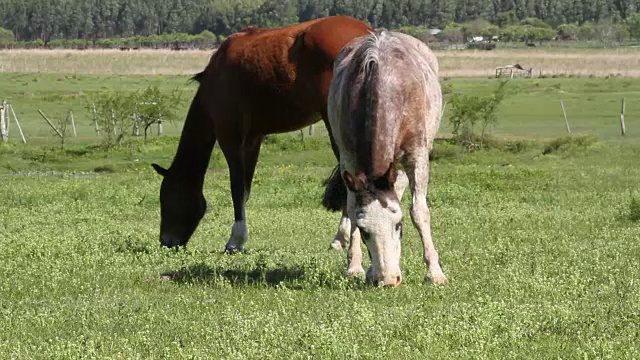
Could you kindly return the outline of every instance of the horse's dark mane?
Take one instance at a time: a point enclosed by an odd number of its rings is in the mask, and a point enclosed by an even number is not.
[[[229,47],[231,40],[239,33],[234,33],[222,42],[212,55],[210,59],[208,64],[204,70],[194,75],[189,79],[190,83],[194,81],[200,84],[203,82],[208,69],[212,67],[212,66],[216,66],[219,57],[226,52]]]
[[[376,124],[370,122],[376,118],[375,115],[379,107],[379,93],[378,86],[380,71],[380,37],[384,35],[385,29],[380,29],[371,33],[363,43],[356,51],[353,58],[362,59],[361,64],[356,64],[360,67],[363,78],[360,90],[359,100],[363,105],[363,110],[359,115],[362,117],[354,120],[357,122],[356,126],[360,127],[361,132],[364,136],[358,138],[358,148],[371,148],[374,144],[374,133]],[[373,178],[374,169],[372,168],[373,162],[368,158],[372,152],[371,151],[359,151],[358,154],[363,156],[358,162],[366,165],[365,173],[368,178]]]
[[[365,105],[357,120],[360,131],[364,136],[358,139],[358,147],[365,146],[371,146],[373,131],[373,124],[368,124],[366,120],[371,118],[370,114],[374,113],[377,109],[378,105],[378,96],[376,84],[379,80],[379,44],[378,37],[381,36],[387,29],[378,29],[374,32],[370,33],[368,40],[355,50],[354,59],[364,59],[353,66],[359,66],[363,73],[364,79],[360,89],[359,98]],[[347,190],[340,173],[340,164],[334,168],[334,169],[329,177],[322,182],[326,186],[321,203],[329,211],[339,211],[343,209],[346,204]],[[374,185],[383,188],[390,187],[384,183],[384,179],[372,178]],[[372,163],[369,161],[358,161],[365,164]],[[367,175],[372,172],[372,169],[367,169]],[[366,152],[360,152],[361,155]]]
[[[205,72],[206,71],[202,71],[194,75],[190,78],[191,83],[192,82],[194,81],[199,83],[200,84],[201,84],[204,78]]]
[[[245,28],[244,28],[237,32],[238,33],[239,33],[253,34],[258,33],[269,29],[253,26],[249,26]]]

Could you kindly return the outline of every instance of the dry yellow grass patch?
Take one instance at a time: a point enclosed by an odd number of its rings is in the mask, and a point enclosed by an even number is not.
[[[192,74],[202,71],[213,51],[202,51],[196,50],[190,51],[150,50],[145,49],[136,51],[104,50],[20,50],[0,51],[0,72],[45,73],[101,74],[144,75],[171,75]]]
[[[540,69],[544,75],[552,75],[605,76],[615,74],[630,77],[640,77],[640,52],[636,51],[602,50],[569,50],[561,52],[557,50],[552,51],[546,50],[498,50],[496,51],[445,51],[437,52],[440,63],[441,73],[445,76],[455,77],[490,76],[495,74],[495,67],[510,64],[519,63],[526,68],[534,68],[534,75],[538,75]]]
[[[116,50],[6,50],[0,52],[0,72],[42,73],[111,74],[134,75],[190,75],[201,71],[206,65],[213,51],[201,51],[197,50],[176,52],[168,50],[143,50],[127,52]],[[518,63],[527,68],[534,67],[536,76],[540,68],[545,75],[605,76],[615,74],[631,77],[640,77],[640,51],[611,49],[605,50],[553,50],[536,49],[530,50],[460,51],[436,51],[440,62],[441,75],[451,77],[467,77],[490,76],[494,74],[496,66]]]

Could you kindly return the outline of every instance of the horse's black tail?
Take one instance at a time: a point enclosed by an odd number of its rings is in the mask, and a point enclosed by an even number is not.
[[[328,210],[333,212],[340,211],[346,206],[347,198],[347,190],[339,170],[341,165],[337,165],[331,173],[330,177],[323,181],[323,185],[326,186],[322,201],[322,205]]]

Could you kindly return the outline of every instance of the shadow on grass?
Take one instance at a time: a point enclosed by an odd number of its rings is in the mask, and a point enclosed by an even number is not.
[[[253,265],[253,269],[230,269],[223,264],[219,267],[206,264],[197,264],[174,271],[163,272],[159,277],[160,281],[169,281],[177,284],[186,285],[201,284],[217,286],[248,287],[264,288],[281,287],[293,290],[319,289],[362,290],[369,288],[361,278],[347,278],[340,271],[326,268],[322,269],[315,267],[278,265],[274,268],[267,268],[259,264]]]
[[[287,267],[275,269],[265,269],[260,267],[250,270],[226,269],[218,268],[203,264],[197,264],[175,271],[164,272],[160,276],[160,280],[171,281],[179,284],[210,283],[226,282],[234,286],[265,286],[270,287],[283,285],[289,288],[302,288],[300,282],[305,280],[305,273],[303,269],[293,267],[291,268]]]

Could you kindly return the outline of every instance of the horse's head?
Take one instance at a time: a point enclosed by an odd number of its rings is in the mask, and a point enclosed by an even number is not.
[[[346,185],[355,196],[355,206],[351,206],[352,211],[349,215],[355,223],[368,250],[372,266],[368,269],[366,278],[368,282],[376,285],[380,283],[396,287],[401,284],[402,278],[400,264],[402,229],[402,213],[399,200],[394,190],[394,186],[397,175],[397,171],[392,163],[385,175],[371,180],[361,173],[354,175],[345,170],[343,176]]]
[[[207,204],[200,188],[188,181],[187,177],[175,173],[156,164],[151,164],[157,173],[163,176],[160,192],[161,215],[160,234],[160,242],[162,246],[171,247],[185,246],[194,232],[205,213]]]

